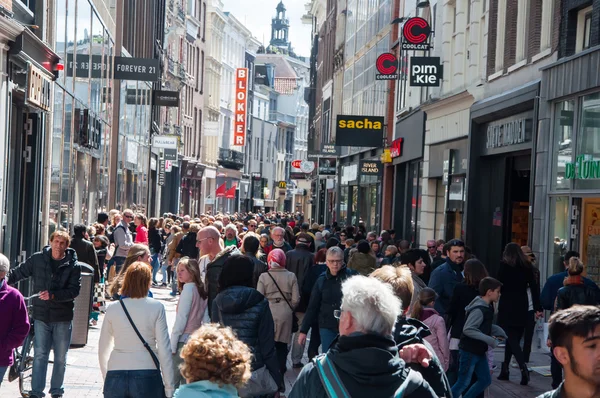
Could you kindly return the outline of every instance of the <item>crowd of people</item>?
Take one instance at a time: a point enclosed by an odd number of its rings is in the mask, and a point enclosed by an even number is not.
[[[284,381],[289,355],[293,368],[302,369],[288,397],[317,397],[348,396],[483,397],[494,372],[494,347],[505,346],[498,379],[508,382],[512,366],[520,372],[520,385],[530,383],[529,366],[535,324],[546,309],[551,312],[548,344],[552,354],[553,397],[600,396],[600,357],[594,341],[600,337],[600,289],[582,274],[584,267],[576,251],[564,254],[565,271],[549,278],[540,292],[540,275],[532,249],[508,243],[494,279],[485,266],[460,239],[428,241],[426,249],[411,248],[411,242],[396,238],[394,231],[370,232],[362,225],[347,227],[305,223],[301,214],[274,213],[201,215],[195,218],[168,214],[153,219],[129,209],[98,214],[97,224],[73,226],[73,237],[61,230],[51,234],[50,245],[13,270],[0,255],[0,312],[10,303],[14,328],[0,331],[0,355],[0,376],[12,362],[12,349],[22,343],[29,330],[29,317],[21,295],[8,285],[32,276],[39,297],[33,298],[34,342],[35,354],[31,397],[43,397],[49,351],[55,351],[50,395],[62,398],[66,357],[70,340],[74,298],[79,294],[82,263],[92,270],[98,296],[91,323],[97,323],[99,312],[104,312],[98,350],[99,364],[104,380],[104,397],[271,397],[287,390]],[[165,288],[177,302],[175,325],[169,330],[164,304],[152,298],[151,288]]]

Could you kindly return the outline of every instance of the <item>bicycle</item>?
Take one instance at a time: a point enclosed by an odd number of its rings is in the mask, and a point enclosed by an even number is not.
[[[33,364],[34,358],[33,354],[34,332],[34,321],[31,315],[32,311],[31,299],[38,297],[41,294],[37,293],[28,297],[24,297],[24,301],[28,302],[27,308],[29,316],[30,326],[30,330],[21,347],[14,349],[14,362],[9,371],[8,381],[11,382],[18,378],[19,380],[19,390],[23,398],[28,398],[31,390],[31,381]]]

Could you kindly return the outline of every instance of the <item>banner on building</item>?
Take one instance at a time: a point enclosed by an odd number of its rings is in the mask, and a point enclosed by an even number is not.
[[[114,59],[114,79],[119,80],[158,81],[160,76],[159,59],[151,58],[137,58],[117,56],[113,57],[100,55],[78,54],[74,57],[72,53],[68,53],[67,58],[66,73],[68,77],[73,77],[75,71],[75,77],[100,79],[107,77],[108,66],[112,64]]]
[[[230,189],[226,191],[225,196],[228,199],[234,199],[236,195],[236,193],[237,185],[235,184],[234,183]]]
[[[217,198],[226,196],[226,183],[224,183],[216,189],[215,195]]]
[[[360,116],[338,115],[336,126],[336,140],[335,144],[338,146],[363,147],[374,147],[379,148],[383,146],[384,126],[384,117],[374,116]]]
[[[248,84],[248,68],[236,68],[235,91],[234,125],[234,132],[233,136],[234,138],[233,145],[238,146],[244,146],[247,128],[247,106]]]

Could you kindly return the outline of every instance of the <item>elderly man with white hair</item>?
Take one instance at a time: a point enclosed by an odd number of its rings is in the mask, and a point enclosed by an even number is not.
[[[9,260],[2,254],[0,254],[0,319],[3,319],[0,323],[0,357],[0,385],[8,367],[13,366],[13,350],[22,344],[29,331],[30,325],[26,306],[22,295],[18,290],[8,285],[6,280],[6,276],[10,268]]]
[[[401,301],[394,293],[389,285],[376,279],[362,276],[353,276],[343,282],[341,288],[343,296],[340,309],[334,311],[339,321],[339,330],[340,336],[328,352],[318,357],[304,367],[291,391],[289,398],[303,397],[324,398],[333,396],[381,398],[411,396],[423,398],[438,397],[419,373],[408,368],[401,358],[392,335],[397,318],[401,311]]]
[[[233,223],[229,223],[225,228],[225,234],[224,245],[225,247],[234,246],[239,248],[241,245],[241,241],[238,237],[238,232],[236,227]]]
[[[285,241],[285,230],[281,227],[276,227],[271,230],[271,236],[272,242],[270,251],[274,249],[281,249],[286,253],[292,250],[291,245]]]

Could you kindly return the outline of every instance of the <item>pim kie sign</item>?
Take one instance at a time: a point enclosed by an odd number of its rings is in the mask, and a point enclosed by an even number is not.
[[[392,159],[402,156],[402,149],[404,140],[403,138],[399,138],[392,141],[390,149],[390,154]]]
[[[247,106],[248,84],[248,68],[236,68],[236,75],[235,97],[234,120],[234,133],[233,138],[234,140],[233,145],[238,146],[245,146],[245,141],[247,126]]]

